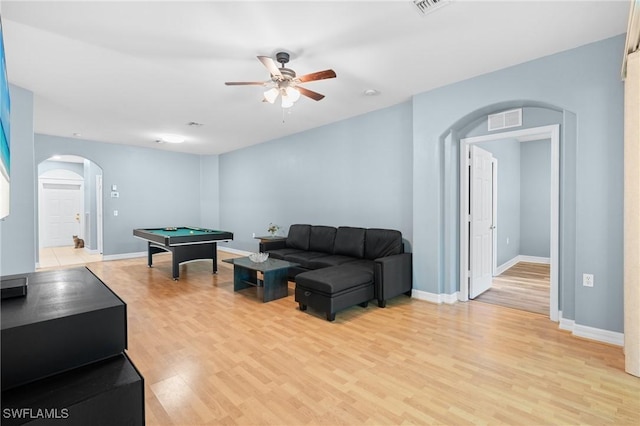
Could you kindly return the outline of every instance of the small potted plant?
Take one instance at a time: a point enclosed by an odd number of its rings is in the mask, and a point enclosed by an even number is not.
[[[275,235],[280,228],[278,225],[271,223],[270,224],[268,228],[268,231],[272,237],[275,236]]]

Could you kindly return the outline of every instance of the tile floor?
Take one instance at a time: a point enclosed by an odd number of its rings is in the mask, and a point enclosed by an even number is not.
[[[39,260],[38,269],[48,268],[72,265],[81,265],[89,263],[102,261],[102,254],[91,254],[84,249],[76,249],[72,246],[65,246],[63,247],[57,247],[41,248],[39,254]]]

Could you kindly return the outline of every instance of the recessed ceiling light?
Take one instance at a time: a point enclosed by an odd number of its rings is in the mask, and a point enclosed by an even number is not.
[[[185,137],[183,136],[171,134],[165,134],[160,136],[159,140],[156,140],[156,142],[160,143],[164,143],[162,142],[177,144],[185,142]]]
[[[82,136],[81,133],[77,132],[74,132],[73,135],[74,137],[78,137]]]
[[[380,92],[378,90],[374,89],[365,89],[363,93],[367,96],[375,96],[380,94]]]

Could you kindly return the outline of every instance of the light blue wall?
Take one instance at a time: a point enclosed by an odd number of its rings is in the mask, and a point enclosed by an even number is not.
[[[201,218],[201,226],[210,229],[220,229],[219,191],[219,158],[216,154],[209,156],[201,156],[200,163],[201,210],[200,214]]]
[[[521,244],[521,153],[520,142],[513,139],[497,140],[475,144],[481,148],[492,153],[498,161],[498,185],[497,226],[497,266],[504,264],[520,254]]]
[[[8,217],[1,221],[1,242],[0,275],[7,275],[34,271],[36,260],[35,232],[36,226],[35,204],[36,170],[33,161],[34,154],[33,111],[33,93],[10,84],[11,104],[11,131],[10,148],[11,152],[10,201],[10,213]]]
[[[435,294],[451,294],[458,290],[458,206],[458,139],[486,114],[520,106],[557,111],[562,115],[560,228],[560,306],[563,316],[581,325],[622,332],[622,204],[623,88],[619,73],[624,37],[620,36],[416,95],[410,102],[217,157],[219,172],[214,171],[216,159],[138,148],[38,135],[34,148],[27,134],[11,155],[26,171],[15,174],[15,190],[22,198],[12,206],[11,226],[2,223],[2,266],[12,265],[20,272],[33,270],[35,253],[34,230],[35,164],[54,154],[73,154],[88,158],[103,168],[105,188],[118,183],[121,199],[105,198],[105,255],[144,251],[144,245],[130,236],[134,227],[167,226],[174,222],[214,223],[217,203],[220,228],[235,232],[234,247],[251,251],[258,247],[251,234],[263,234],[271,221],[286,227],[297,222],[333,225],[375,226],[399,229],[410,242],[414,256],[414,289]],[[32,130],[33,102],[31,93],[19,89],[11,100],[19,105],[24,101],[28,106],[11,118]],[[595,274],[595,288],[581,287],[581,275],[586,272]],[[122,212],[116,219],[110,213],[116,207]],[[215,199],[214,185],[219,185],[219,200]],[[208,189],[199,188],[207,181]]]
[[[550,140],[520,142],[513,139],[477,143],[476,145],[492,153],[498,161],[498,189],[497,266],[502,265],[520,255],[550,258],[550,197],[551,153]]]
[[[551,141],[547,140],[521,142],[521,164],[520,168],[521,178],[520,204],[521,218],[521,228],[520,233],[521,237],[520,250],[520,255],[550,258],[550,212],[551,208],[550,204],[551,148]]]
[[[52,160],[47,160],[37,165],[38,171],[38,176],[40,176],[48,171],[55,170],[67,170],[77,174],[81,177],[84,177],[85,170],[83,164],[79,163],[64,162]]]
[[[65,138],[36,134],[35,139],[35,165],[55,154],[67,154],[81,156],[97,164],[103,170],[104,206],[104,231],[103,251],[104,255],[113,255],[140,252],[146,250],[144,241],[132,236],[133,229],[139,228],[175,226],[200,226],[200,156],[153,149],[96,142],[71,138]],[[110,187],[116,183],[120,198],[110,198]],[[35,188],[27,186],[20,189],[26,194],[33,194]],[[112,213],[115,209],[120,213],[116,218]]]
[[[575,242],[563,235],[561,261],[575,251],[575,273],[570,276],[562,274],[561,291],[564,295],[560,309],[564,314],[573,310],[576,324],[621,332],[623,327],[622,270],[622,205],[623,87],[619,74],[624,35],[613,38],[481,76],[415,96],[413,100],[413,131],[414,287],[432,293],[450,293],[458,289],[457,282],[445,282],[445,264],[458,261],[444,258],[453,242],[442,238],[452,218],[457,217],[457,211],[452,211],[445,194],[455,191],[457,182],[449,178],[448,171],[453,168],[444,160],[456,159],[454,141],[448,146],[445,138],[452,128],[455,132],[487,113],[502,110],[506,107],[550,105],[566,113],[575,113],[577,149],[573,158],[571,149],[563,150],[565,171],[576,172],[575,182],[563,175],[561,192],[575,191],[575,205],[566,205],[561,226],[572,220],[576,223]],[[577,279],[585,272],[594,273],[597,281],[594,288],[582,287]],[[564,290],[565,286],[574,286],[573,300]]]
[[[235,231],[234,248],[253,251],[257,250],[257,241],[252,238],[252,234],[265,235],[270,222],[282,226],[281,234],[286,235],[291,224],[298,223],[338,226],[376,227],[397,229],[410,241],[412,232],[411,198],[412,194],[411,160],[412,150],[411,103],[404,103],[396,106],[226,154],[220,155],[220,214],[221,228]]]

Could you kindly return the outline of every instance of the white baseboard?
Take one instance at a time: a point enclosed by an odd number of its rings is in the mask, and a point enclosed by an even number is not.
[[[562,312],[559,312],[560,319],[559,324],[559,328],[563,330],[570,331],[574,336],[620,346],[624,346],[624,333],[615,332],[582,325],[576,324],[574,320],[568,319],[562,317]]]
[[[91,255],[100,254],[100,252],[96,249],[90,249],[86,247],[84,247],[84,251],[89,254]]]
[[[500,275],[513,266],[518,263],[518,257],[520,256],[515,256],[515,257],[508,261],[500,265],[496,268],[496,275]]]
[[[253,252],[241,250],[229,247],[223,246],[217,246],[218,250],[234,254],[242,255],[247,256],[251,254]]]
[[[548,257],[528,256],[526,255],[519,255],[518,258],[518,262],[526,262],[533,263],[546,264],[550,264],[550,258]]]
[[[518,255],[506,262],[496,268],[496,275],[500,275],[513,266],[519,262],[524,262],[544,264],[550,264],[550,258],[546,257],[542,257],[522,255]]]
[[[119,254],[111,255],[103,255],[103,260],[106,261],[118,260],[135,258],[148,256],[147,250],[142,252],[136,252]],[[241,250],[223,246],[217,246],[218,250],[236,254],[248,256],[251,252]],[[166,254],[164,253],[158,253],[161,254]],[[169,252],[165,253],[168,254]]]
[[[450,294],[436,294],[419,290],[413,289],[411,297],[420,300],[424,300],[432,303],[441,304],[443,303],[448,304],[452,304],[458,302],[458,292]]]
[[[143,251],[145,252],[139,252],[129,253],[110,255],[103,255],[103,261],[107,261],[118,260],[134,258],[143,257],[147,256],[147,251]]]

